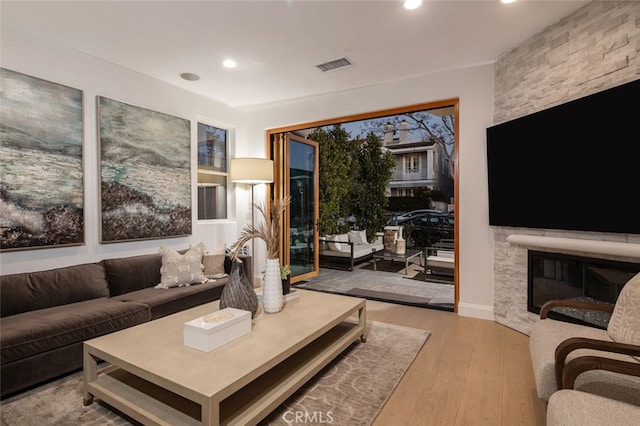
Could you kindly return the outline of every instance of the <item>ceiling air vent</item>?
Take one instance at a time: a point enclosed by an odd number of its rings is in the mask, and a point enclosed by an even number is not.
[[[321,71],[326,72],[350,66],[353,64],[349,60],[343,57],[342,58],[316,65]]]

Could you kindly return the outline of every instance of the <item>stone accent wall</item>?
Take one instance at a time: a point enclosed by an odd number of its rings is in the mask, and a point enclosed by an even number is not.
[[[640,1],[621,2],[603,1],[594,1],[500,56],[496,61],[495,74],[494,124],[500,123],[598,92],[640,78]],[[505,240],[512,233],[521,234],[635,243],[640,243],[640,235],[544,230],[501,227],[494,227],[494,269],[495,275],[494,298],[494,312],[496,321],[527,334],[538,316],[527,311],[527,247],[513,246]],[[620,258],[602,253],[601,258],[638,262],[638,259]],[[583,252],[555,251],[585,256]],[[590,257],[600,257],[591,253]]]

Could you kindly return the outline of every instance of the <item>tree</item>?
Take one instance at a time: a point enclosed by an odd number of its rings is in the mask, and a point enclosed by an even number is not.
[[[348,225],[344,219],[350,212],[350,196],[351,184],[355,171],[352,163],[354,156],[354,144],[349,143],[350,134],[338,124],[328,129],[316,128],[307,138],[319,142],[319,229],[320,235],[324,235],[342,233],[348,231]]]
[[[369,241],[375,232],[382,230],[387,220],[385,216],[387,204],[386,187],[389,183],[395,166],[393,155],[382,147],[382,140],[370,131],[365,142],[358,144],[356,155],[356,170],[352,192],[351,212],[356,217],[356,226],[360,229],[366,229]]]

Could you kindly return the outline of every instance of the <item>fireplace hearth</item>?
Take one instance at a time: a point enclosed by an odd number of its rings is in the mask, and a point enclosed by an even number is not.
[[[614,304],[621,290],[627,281],[640,271],[640,263],[625,262],[529,250],[528,255],[528,310],[539,315],[541,306],[546,302],[555,299],[572,299],[590,302]],[[603,328],[607,327],[611,314],[601,312],[580,310],[569,308],[560,308],[549,313],[550,318]]]

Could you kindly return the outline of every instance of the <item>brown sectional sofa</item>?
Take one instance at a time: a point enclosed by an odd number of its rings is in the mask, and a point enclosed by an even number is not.
[[[228,278],[223,278],[201,284],[164,289],[153,288],[160,282],[161,254],[152,254],[105,260],[44,271],[0,276],[0,390],[3,398],[37,384],[82,368],[82,346],[84,341],[218,299]],[[245,272],[252,271],[249,257],[243,257]],[[225,269],[230,271],[231,261],[227,259]]]

